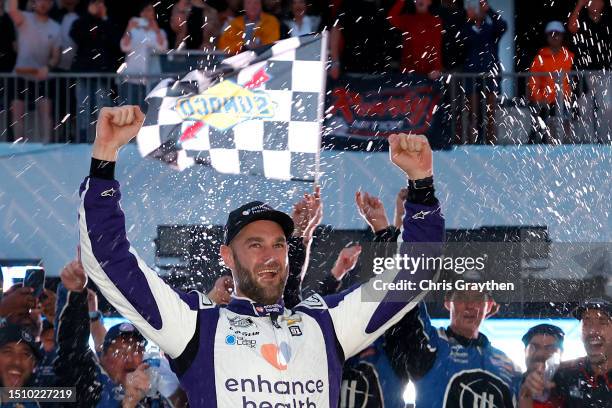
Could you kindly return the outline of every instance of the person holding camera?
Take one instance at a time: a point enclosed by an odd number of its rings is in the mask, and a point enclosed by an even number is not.
[[[120,95],[123,103],[138,104],[143,110],[147,109],[145,103],[147,76],[151,62],[151,55],[153,51],[162,52],[168,50],[168,40],[165,31],[160,28],[156,18],[153,2],[146,0],[141,4],[139,16],[131,19],[120,42],[121,51],[125,53],[125,66],[120,67],[119,73],[125,76],[125,80],[120,86]]]
[[[58,303],[64,305],[58,315],[56,323],[57,331],[57,357],[54,364],[59,386],[76,387],[76,407],[145,407],[156,406],[162,408],[172,406],[170,402],[156,391],[151,396],[151,383],[147,364],[144,360],[145,347],[147,342],[140,332],[130,323],[120,323],[110,328],[104,338],[99,358],[89,345],[90,321],[96,319],[89,316],[87,277],[80,260],[74,260],[65,266],[60,274],[61,284],[58,288]]]

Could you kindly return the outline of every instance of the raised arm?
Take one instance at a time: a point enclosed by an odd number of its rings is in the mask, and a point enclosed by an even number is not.
[[[79,227],[82,263],[87,274],[96,284],[104,296],[124,317],[132,322],[144,336],[155,343],[172,358],[180,356],[188,343],[196,334],[197,310],[211,304],[203,294],[195,292],[187,294],[176,292],[159,277],[156,272],[150,269],[131,246],[126,234],[124,214],[120,205],[119,183],[114,178],[114,167],[119,149],[135,136],[144,120],[144,116],[137,106],[128,106],[115,108],[103,108],[99,114],[96,139],[93,146],[91,175],[81,185],[81,202],[79,210]]]
[[[322,220],[323,212],[323,206],[320,195],[320,187],[316,186],[314,193],[306,193],[302,199],[293,205],[292,217],[295,227],[293,235],[289,240],[289,273],[283,296],[286,307],[292,308],[302,300],[302,283],[308,268],[310,254],[310,250],[315,230]]]
[[[288,246],[289,250],[288,255],[289,265],[289,272],[283,295],[283,300],[286,307],[290,309],[302,301],[302,286],[304,266],[307,264],[307,256],[308,252],[301,238],[295,237],[291,237],[288,242]]]
[[[362,285],[351,288],[338,294],[325,297],[315,296],[305,301],[297,307],[304,312],[323,321],[329,318],[338,342],[345,358],[351,357],[373,341],[410,311],[426,293],[418,288],[418,281],[433,279],[436,271],[431,269],[420,268],[415,270],[389,270]],[[438,202],[434,195],[432,172],[432,153],[425,136],[409,135],[393,135],[389,137],[391,160],[409,176],[411,185],[405,207],[403,239],[399,255],[435,257],[439,256],[444,235],[444,223]],[[397,283],[401,280],[416,282],[416,290],[395,292],[391,292],[381,288],[381,284]],[[418,254],[413,254],[412,243],[423,243],[418,249]]]
[[[487,2],[485,2],[487,10],[487,14],[488,14],[492,21],[494,34],[497,41],[499,41],[507,29],[507,22],[502,18],[500,14],[495,11],[489,6]]]
[[[340,75],[341,71],[341,59],[342,51],[343,35],[340,27],[337,22],[331,29],[330,38],[330,51],[331,65],[329,69],[329,74],[332,79],[338,79]]]
[[[76,388],[77,399],[82,406],[95,406],[101,391],[101,385],[96,382],[96,357],[88,343],[90,334],[89,325],[86,284],[87,280],[83,267],[79,261],[75,260],[65,266],[60,274],[61,282],[57,291],[57,315],[55,324],[58,349],[54,365],[55,372],[59,380],[59,385],[72,387]]]
[[[138,26],[138,22],[136,18],[132,18],[129,22],[123,35],[120,41],[120,47],[121,51],[127,54],[132,51],[132,43],[131,34],[132,30]]]
[[[435,361],[439,337],[436,330],[432,325],[424,303],[418,305],[406,315],[394,326],[385,333],[384,347],[392,367],[398,377],[404,381],[420,379],[431,369]]]
[[[404,21],[401,17],[403,9],[405,4],[405,0],[397,0],[391,8],[388,13],[388,19],[391,25],[403,31],[407,31],[408,27],[406,25]]]
[[[98,301],[96,292],[88,288],[87,291],[88,313],[90,322],[89,325],[96,352],[102,352],[104,339],[106,335],[107,331],[103,324],[102,315],[98,308]],[[93,314],[96,317],[92,317]]]
[[[570,15],[568,22],[568,29],[572,34],[576,34],[579,30],[579,17],[582,10],[587,4],[589,0],[578,0],[577,4],[573,11]]]
[[[18,4],[18,0],[9,0],[8,7],[8,13],[14,24],[16,28],[20,26],[24,22],[25,18],[23,13],[22,12],[19,8]]]

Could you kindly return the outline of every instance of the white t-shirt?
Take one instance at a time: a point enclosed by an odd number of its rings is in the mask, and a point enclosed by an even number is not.
[[[122,50],[126,55],[125,63],[126,67],[120,74],[127,75],[144,75],[151,72],[150,67],[151,54],[154,50],[162,52],[168,50],[168,40],[165,32],[162,28],[161,32],[163,39],[162,44],[158,43],[156,31],[151,30],[138,27],[130,30],[130,37],[131,41],[129,47],[120,46]]]
[[[35,14],[30,12],[22,12],[24,19],[21,25],[17,27],[17,58],[15,68],[41,68],[48,65],[50,59],[54,48],[59,48],[61,43],[61,34],[60,25],[50,18],[45,22],[36,19]]]
[[[320,23],[320,18],[315,16],[304,15],[301,26],[298,26],[295,20],[286,20],[285,23],[289,29],[289,35],[292,37],[297,37],[303,35],[312,33],[317,31]]]
[[[59,67],[64,70],[70,70],[76,51],[77,47],[70,35],[70,31],[74,22],[79,18],[78,14],[74,12],[68,12],[63,18],[61,24],[61,51]]]

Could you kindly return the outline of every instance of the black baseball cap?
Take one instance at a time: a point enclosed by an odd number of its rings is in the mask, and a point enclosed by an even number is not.
[[[40,360],[41,356],[40,345],[24,326],[7,323],[0,327],[0,347],[10,343],[15,343],[22,342],[30,347],[35,357]]]
[[[534,336],[539,334],[548,335],[555,337],[560,348],[563,348],[563,343],[565,334],[563,330],[557,326],[549,324],[540,324],[530,328],[525,334],[522,338],[522,341],[527,348],[531,340]]]
[[[228,246],[235,236],[247,225],[255,221],[263,220],[267,220],[275,222],[281,226],[287,239],[290,237],[294,229],[294,224],[290,216],[283,212],[276,210],[266,203],[259,201],[253,201],[242,206],[230,212],[225,226],[224,235],[224,244]]]
[[[109,329],[104,338],[103,347],[104,353],[108,348],[117,338],[125,336],[128,337],[132,337],[138,342],[144,344],[142,345],[146,347],[147,341],[141,333],[137,330],[133,324],[125,322],[113,326]]]
[[[582,304],[575,309],[572,314],[576,319],[581,320],[583,315],[585,311],[590,310],[600,310],[606,313],[610,317],[612,317],[612,303],[606,299],[600,298],[596,298],[583,301]]]

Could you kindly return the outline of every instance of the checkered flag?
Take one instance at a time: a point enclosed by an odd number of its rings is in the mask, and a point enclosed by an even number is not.
[[[221,173],[262,175],[273,179],[315,181],[318,174],[321,129],[325,87],[326,39],[326,32],[279,41],[270,46],[241,53],[225,60],[211,71],[192,71],[180,80],[164,79],[147,97],[148,111],[143,125],[137,137],[139,149],[142,155],[160,159],[181,170],[194,164],[208,164]]]

